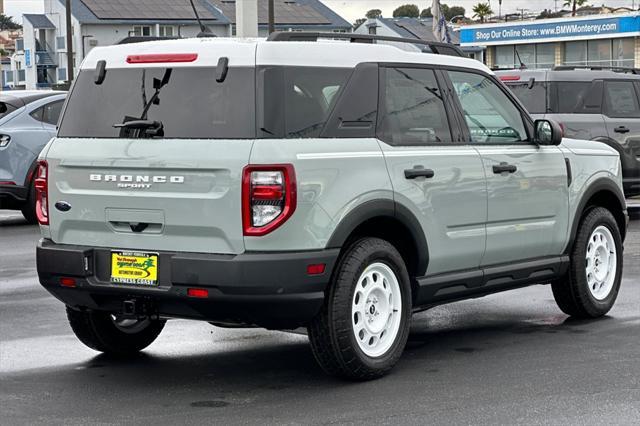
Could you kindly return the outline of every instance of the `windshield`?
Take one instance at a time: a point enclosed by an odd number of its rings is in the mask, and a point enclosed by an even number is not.
[[[531,86],[527,81],[523,83],[509,83],[507,86],[515,95],[531,114],[544,114],[547,112],[547,108],[546,85],[543,83],[536,83]]]
[[[59,132],[59,137],[118,138],[144,137],[228,139],[255,138],[255,72],[253,68],[230,68],[224,82],[216,82],[216,67],[190,68],[150,68],[108,69],[103,82],[97,85],[94,80],[94,69],[80,72],[61,121]]]

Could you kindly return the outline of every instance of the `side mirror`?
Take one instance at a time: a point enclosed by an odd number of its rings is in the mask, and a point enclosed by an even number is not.
[[[556,146],[561,144],[563,136],[563,130],[557,122],[550,120],[542,119],[534,121],[534,136],[535,142],[541,145],[554,145]]]

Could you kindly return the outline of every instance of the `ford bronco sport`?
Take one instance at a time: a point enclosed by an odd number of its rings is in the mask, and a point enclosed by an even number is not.
[[[66,104],[57,136],[42,151],[37,174],[37,211],[43,236],[36,251],[40,283],[65,304],[72,329],[81,341],[97,351],[122,355],[142,350],[154,341],[169,318],[199,319],[221,326],[258,326],[276,330],[306,327],[316,360],[330,374],[361,380],[377,378],[390,370],[403,353],[412,313],[441,304],[539,283],[550,283],[561,311],[577,317],[599,317],[610,311],[621,283],[623,242],[627,219],[618,153],[605,144],[563,139],[558,125],[546,120],[534,122],[507,88],[482,63],[462,57],[455,47],[426,42],[432,53],[410,52],[378,41],[408,42],[401,39],[351,34],[279,33],[266,40],[212,39],[161,41],[93,49],[85,60]]]

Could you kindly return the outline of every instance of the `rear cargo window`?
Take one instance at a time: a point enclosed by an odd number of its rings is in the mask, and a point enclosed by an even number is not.
[[[187,138],[233,139],[255,138],[255,72],[253,68],[230,68],[225,80],[217,83],[215,68],[178,68],[154,68],[108,69],[103,84],[95,84],[93,69],[80,72],[64,113],[59,130],[59,137],[115,138],[122,137],[139,137],[148,127],[136,128],[121,125],[134,121],[155,121],[162,124],[162,130],[154,135],[169,138]],[[163,79],[167,83],[158,89],[157,102],[154,102],[154,79],[156,88]]]
[[[546,85],[543,83],[534,83],[532,87],[528,82],[523,82],[525,83],[507,84],[508,87],[531,114],[543,114],[547,112],[547,106]]]
[[[353,69],[317,67],[268,66],[259,69],[258,76],[259,131],[260,137],[267,138],[310,138],[319,137],[329,116],[339,96],[340,91],[346,83]]]

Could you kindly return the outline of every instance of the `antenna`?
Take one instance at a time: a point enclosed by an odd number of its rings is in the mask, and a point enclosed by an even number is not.
[[[210,31],[201,21],[196,8],[194,4],[193,0],[190,0],[190,3],[200,28],[200,33],[196,36],[199,37],[215,37],[215,35],[210,32]]]
[[[520,70],[527,69],[527,68],[526,64],[523,63],[521,59],[520,55],[516,47],[514,47],[515,53],[517,57],[520,64]]]

